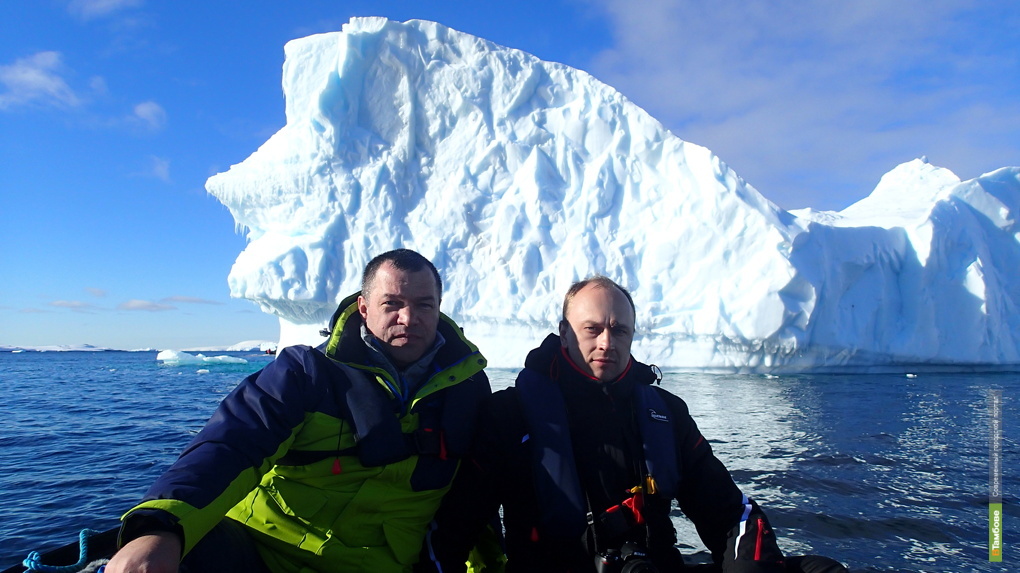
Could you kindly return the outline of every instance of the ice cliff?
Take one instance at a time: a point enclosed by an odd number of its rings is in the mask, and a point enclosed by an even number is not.
[[[851,368],[895,364],[1020,365],[1020,168],[1005,168],[966,182],[920,158],[888,173],[870,196],[841,212],[785,211],[772,204],[706,148],[681,140],[619,93],[586,73],[429,22],[355,18],[337,32],[289,41],[283,71],[287,124],[243,162],[209,179],[207,190],[227,207],[250,240],[228,275],[232,296],[250,299],[281,319],[281,346],[321,341],[317,333],[342,297],[358,289],[362,266],[375,255],[395,247],[414,248],[433,260],[446,281],[442,310],[457,320],[495,366],[520,366],[527,351],[556,327],[563,294],[572,281],[601,272],[631,289],[639,312],[635,356],[661,366],[768,371]]]

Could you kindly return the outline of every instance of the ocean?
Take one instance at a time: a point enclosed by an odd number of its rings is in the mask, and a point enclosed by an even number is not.
[[[806,375],[776,377],[666,372],[662,385],[684,398],[703,433],[744,492],[765,508],[786,554],[816,553],[838,558],[856,572],[1016,571],[1020,554],[1009,544],[1020,536],[1018,435],[1020,374]],[[81,528],[105,530],[115,526],[121,513],[133,505],[205,422],[217,404],[243,377],[265,366],[273,357],[248,353],[210,353],[244,357],[249,363],[167,366],[156,361],[154,352],[106,352],[0,352],[0,490],[5,506],[0,517],[0,569],[16,564],[30,552],[74,542]],[[989,506],[993,392],[1001,395],[1001,473],[1004,553],[1002,563],[989,562]],[[681,550],[705,558],[693,527],[676,511]],[[490,370],[494,389],[512,384],[514,370]]]

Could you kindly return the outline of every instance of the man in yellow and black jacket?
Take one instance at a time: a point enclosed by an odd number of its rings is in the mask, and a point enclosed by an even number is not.
[[[378,256],[365,269],[361,292],[344,299],[331,321],[331,337],[320,348],[292,347],[282,350],[269,366],[241,382],[222,402],[210,420],[173,465],[152,486],[141,503],[124,515],[120,541],[123,546],[107,566],[107,573],[181,571],[312,572],[408,572],[417,559],[424,533],[469,446],[477,407],[490,391],[482,356],[457,325],[439,312],[441,280],[434,266],[416,252],[401,249]]]

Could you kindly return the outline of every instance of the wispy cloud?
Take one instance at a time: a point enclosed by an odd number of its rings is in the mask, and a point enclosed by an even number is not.
[[[98,310],[96,306],[90,303],[79,301],[56,300],[49,303],[50,306],[69,309],[78,312],[90,312]]]
[[[98,288],[88,287],[85,290],[94,297],[101,298],[105,297],[107,295],[107,291]]]
[[[140,124],[148,129],[155,130],[161,129],[166,123],[167,115],[163,107],[157,103],[152,101],[147,101],[135,105],[131,118],[135,123]]]
[[[151,175],[165,182],[170,182],[170,159],[161,158],[156,156],[150,156],[151,168]]]
[[[105,78],[100,75],[89,78],[87,87],[76,89],[69,84],[68,77],[74,77],[64,64],[62,53],[55,51],[42,51],[17,60],[12,64],[0,65],[0,111],[9,111],[19,108],[31,107],[67,110],[83,109],[110,94]],[[158,131],[166,125],[167,113],[161,105],[153,101],[144,101],[133,106],[130,112],[119,118],[99,119],[97,123],[104,126],[115,127],[131,126],[148,131]]]
[[[86,21],[111,15],[125,9],[138,6],[142,4],[142,0],[72,0],[68,5],[68,11],[73,15],[81,19]]]
[[[216,305],[222,305],[223,303],[195,297],[176,295],[162,299],[162,302],[197,304]]]
[[[89,87],[95,95],[103,96],[108,94],[109,90],[105,78],[98,76],[93,76],[89,82]]]
[[[61,53],[54,51],[44,51],[16,60],[13,64],[0,66],[0,83],[4,90],[0,95],[0,111],[24,105],[37,105],[70,108],[79,106],[82,102],[61,75],[64,70]]]
[[[132,299],[118,305],[118,310],[135,311],[149,311],[156,312],[161,311],[176,310],[176,307],[171,305],[149,301],[136,299]]]
[[[1020,152],[1020,138],[1003,134],[1001,124],[1016,127],[1020,120],[1014,96],[1020,75],[1020,56],[1002,46],[1018,44],[1020,8],[1002,7],[989,11],[962,0],[830,3],[718,1],[708,4],[699,2],[600,0],[595,3],[609,16],[615,45],[594,59],[592,72],[642,106],[683,139],[709,147],[768,196],[791,208],[804,206],[839,181],[855,188],[856,199],[868,193],[883,173],[901,162],[926,153],[935,162],[973,177],[1015,159]],[[983,107],[999,122],[979,123],[967,120]],[[846,199],[822,196],[823,209],[846,205]],[[955,154],[967,146],[975,150],[962,156]]]

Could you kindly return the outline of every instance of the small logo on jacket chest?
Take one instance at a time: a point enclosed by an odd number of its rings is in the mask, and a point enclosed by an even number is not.
[[[651,419],[656,421],[669,423],[669,419],[667,415],[658,413],[653,409],[649,409],[649,414]]]

